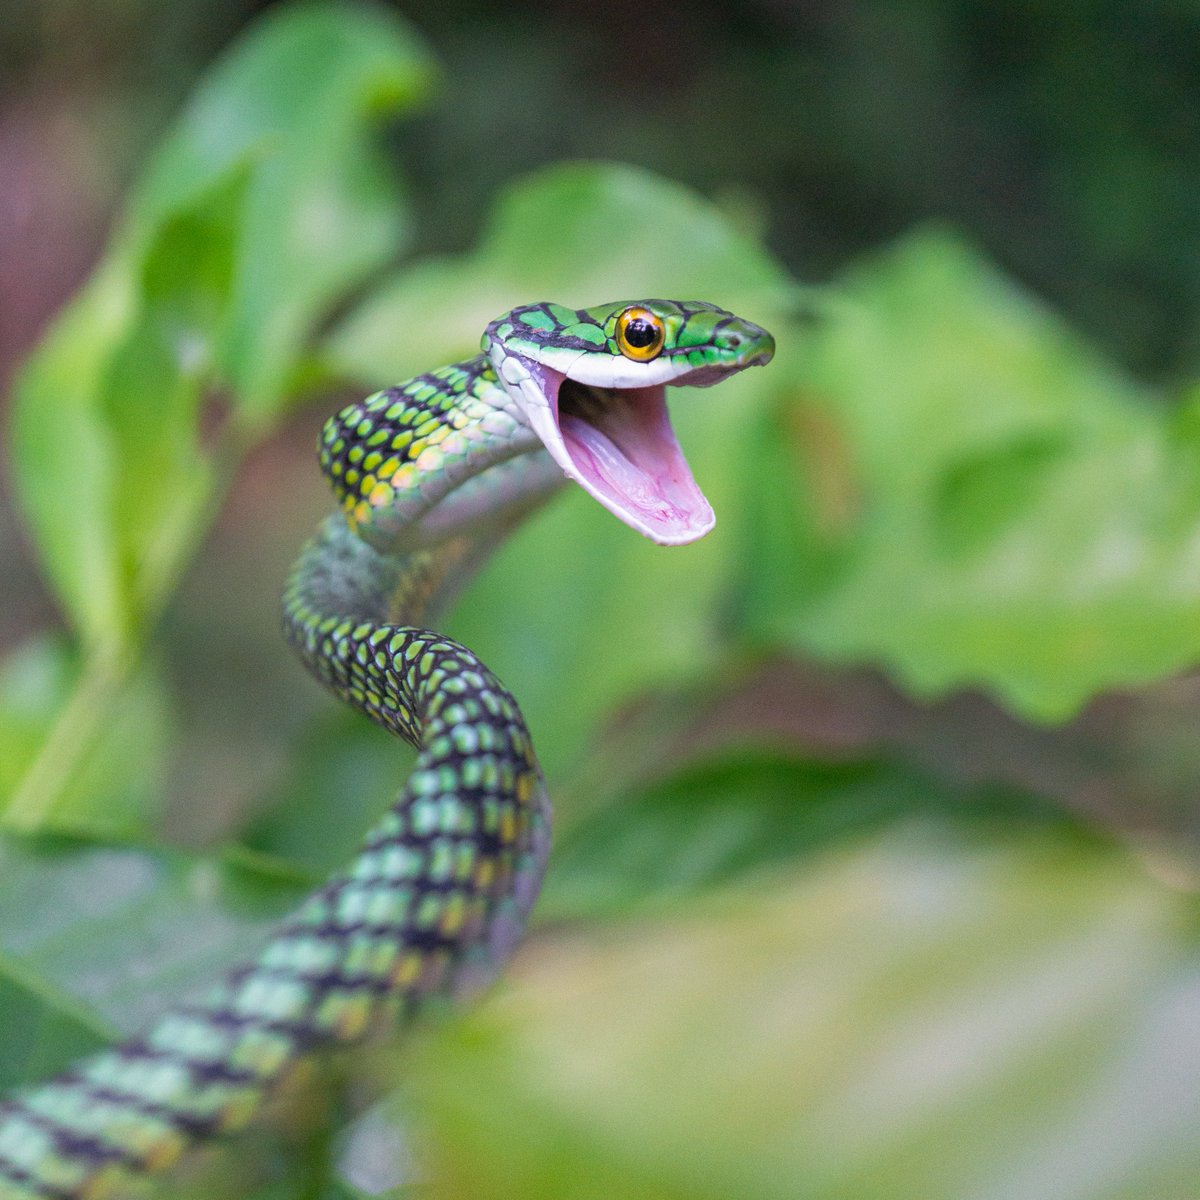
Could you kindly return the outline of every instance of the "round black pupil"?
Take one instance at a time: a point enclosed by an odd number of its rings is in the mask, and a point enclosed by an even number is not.
[[[658,332],[656,326],[645,318],[635,317],[628,321],[625,327],[625,338],[628,344],[635,348],[644,348],[654,344],[658,337]]]

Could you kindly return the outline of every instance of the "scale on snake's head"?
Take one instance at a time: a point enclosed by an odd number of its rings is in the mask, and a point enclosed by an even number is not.
[[[646,301],[617,302],[577,311],[550,302],[516,308],[490,325],[482,341],[500,379],[558,466],[600,503],[637,531],[663,545],[685,544],[705,535],[715,524],[713,510],[694,479],[672,427],[665,399],[666,386],[710,386],[747,367],[770,362],[775,340],[763,329],[707,302]]]

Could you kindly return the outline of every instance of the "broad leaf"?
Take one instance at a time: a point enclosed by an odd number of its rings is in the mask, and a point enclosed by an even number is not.
[[[952,235],[924,231],[853,270],[804,338],[804,362],[753,446],[757,500],[742,527],[749,557],[745,595],[754,636],[841,662],[883,661],[913,689],[926,694],[973,686],[990,687],[1025,714],[1044,719],[1064,718],[1099,691],[1148,681],[1194,663],[1200,639],[1200,444],[1192,422],[1173,423],[1151,395],[1074,337],[1055,317]]]
[[[6,884],[0,891],[0,981],[10,988],[20,984],[29,994],[21,1007],[5,1010],[5,1043],[31,1046],[24,1082],[40,1077],[45,1063],[62,1059],[61,1039],[72,1039],[65,1053],[75,1050],[80,1022],[95,1033],[106,1028],[130,1035],[149,1023],[171,1003],[197,991],[258,946],[275,921],[302,891],[294,880],[250,864],[134,850],[20,845],[10,840],[0,844],[0,868]]]
[[[1043,801],[1012,788],[943,784],[897,760],[828,762],[748,748],[691,764],[653,783],[630,787],[614,802],[571,824],[559,838],[537,913],[538,921],[617,915],[648,908],[660,910],[787,863],[813,862],[845,843],[890,824],[920,815],[942,819],[949,815],[978,832],[998,833],[1014,822],[1042,821],[1062,826],[1067,819]]]
[[[681,185],[625,164],[580,162],[552,166],[523,179],[497,198],[493,213],[473,252],[454,259],[437,259],[409,266],[384,283],[332,333],[328,355],[339,371],[372,384],[392,382],[475,353],[487,323],[515,305],[545,300],[583,307],[618,299],[651,297],[706,298],[767,322],[770,313],[789,302],[792,284],[756,241],[711,203]]]
[[[407,110],[428,89],[432,67],[414,36],[394,18],[373,9],[313,4],[276,10],[228,54],[188,107],[130,199],[129,211],[91,283],[65,313],[17,384],[13,444],[17,488],[52,582],[68,614],[90,644],[122,650],[144,608],[155,606],[194,539],[213,489],[199,428],[199,402],[214,387],[228,389],[240,422],[258,431],[280,405],[315,322],[352,286],[395,254],[405,230],[400,196],[370,142],[380,114]]]
[[[0,796],[11,800],[0,818],[0,827],[26,830],[47,826],[105,838],[141,836],[160,810],[167,784],[169,746],[175,731],[171,701],[154,662],[143,663],[114,695],[93,696],[80,676],[80,656],[60,636],[32,638],[0,664]],[[104,734],[75,770],[56,780],[53,805],[34,813],[25,808],[20,784],[39,758],[52,775],[57,763],[70,763],[70,747],[46,750],[50,736],[66,737],[77,724],[71,715],[91,704],[103,704]],[[0,885],[0,902],[10,883]],[[81,722],[95,714],[83,713]]]
[[[504,993],[426,1046],[405,1090],[432,1111],[431,1189],[434,1196],[584,1198],[797,1200],[956,1200],[971,1197],[1113,1200],[1186,1195],[1200,1168],[1193,1118],[1200,1101],[1200,998],[1194,902],[1149,880],[1120,853],[1042,832],[981,843],[920,822],[825,857],[814,870],[768,873],[754,886],[694,904],[687,912],[601,934],[561,932],[529,947]]]
[[[80,795],[90,759],[114,740],[107,714],[129,708],[128,677],[150,630],[209,524],[229,475],[246,448],[270,429],[305,363],[313,328],[346,293],[395,254],[406,233],[402,198],[374,143],[381,116],[406,111],[429,89],[433,67],[415,36],[394,15],[348,5],[305,4],[274,10],[233,47],[199,90],[132,194],[127,212],[92,280],[57,323],[16,384],[12,445],[16,489],[50,580],[84,650],[74,688],[48,720],[40,747],[22,760],[28,768],[2,796],[13,828],[92,830],[95,812],[74,812],[65,791]],[[0,741],[29,740],[29,723],[13,732],[0,727]],[[148,724],[141,736],[151,745],[157,732]],[[9,706],[0,696],[0,725]]]

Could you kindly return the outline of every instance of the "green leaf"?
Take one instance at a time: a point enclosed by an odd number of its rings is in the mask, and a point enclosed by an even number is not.
[[[917,815],[970,821],[976,833],[1039,820],[1064,825],[1063,813],[1025,793],[994,786],[951,786],[897,761],[825,762],[746,748],[715,759],[689,764],[681,771],[642,788],[635,787],[585,819],[570,825],[558,839],[536,916],[538,922],[624,914],[630,910],[659,909],[789,862],[809,861],[886,824]]]
[[[45,561],[69,614],[92,652],[121,653],[158,600],[198,507],[213,488],[213,461],[199,444],[200,403],[213,378],[213,364],[230,291],[232,254],[249,174],[242,163],[161,222],[147,242],[139,264],[127,263],[118,252],[108,260],[33,358],[18,385],[14,430],[16,476]],[[84,433],[82,444],[73,437],[76,427]]]
[[[1200,1168],[1192,1118],[1200,1101],[1196,903],[1149,880],[1121,853],[1042,832],[980,842],[924,821],[826,856],[802,875],[778,872],[669,916],[609,933],[559,931],[530,947],[501,995],[424,1046],[406,1088],[430,1111],[431,1175],[437,1196],[726,1200],[876,1200],[1027,1196],[1112,1200],[1184,1194]]]
[[[224,376],[250,417],[262,420],[278,407],[312,327],[335,300],[394,256],[408,230],[397,181],[373,145],[382,118],[410,111],[430,93],[436,69],[413,28],[381,9],[357,5],[310,3],[275,8],[212,70],[159,155],[133,205],[134,227],[155,222],[249,155],[259,158],[239,231],[234,296],[221,357]]]
[[[43,984],[38,979],[27,979],[18,965],[0,954],[0,1009],[5,1015],[5,1037],[0,1042],[0,1088],[6,1091],[23,1083],[50,1076],[65,1069],[76,1059],[103,1047],[107,1042],[106,1030],[68,999],[58,995],[47,995]]]
[[[73,729],[90,727],[94,712],[73,713],[96,702],[80,672],[79,655],[60,637],[43,636],[26,642],[0,665],[0,797],[12,798],[0,815],[0,827],[14,829],[51,828],[78,834],[111,838],[144,837],[159,811],[167,785],[169,748],[174,729],[172,704],[155,663],[144,663],[118,687],[104,690],[104,735],[76,769],[58,781],[53,804],[32,814],[23,805],[20,784],[42,754],[53,731],[69,738]],[[51,771],[59,757],[51,753]]]
[[[20,1005],[5,1009],[5,1047],[31,1047],[27,1060],[12,1052],[3,1065],[10,1073],[8,1084],[39,1079],[47,1067],[61,1066],[105,1030],[131,1035],[149,1023],[168,1006],[209,983],[255,947],[300,890],[295,880],[229,861],[135,850],[23,844],[0,841],[0,870],[6,885],[0,892],[0,988],[21,999]]]
[[[1200,641],[1200,443],[1186,424],[1172,426],[1150,395],[1081,343],[1049,312],[952,235],[927,230],[852,271],[805,338],[804,360],[772,415],[760,424],[756,446],[755,500],[742,527],[749,557],[745,578],[748,627],[756,638],[841,662],[882,661],[921,695],[985,685],[1029,717],[1061,720],[1099,691],[1146,682],[1190,664]]]
[[[553,165],[522,180],[500,195],[476,250],[458,258],[432,260],[410,266],[387,280],[334,330],[326,349],[334,369],[370,385],[383,385],[476,353],[487,323],[515,305],[545,299],[580,307],[612,300],[656,296],[708,298],[765,323],[771,313],[791,303],[793,284],[756,241],[739,230],[716,206],[679,184],[626,164],[579,162]]]
[[[275,10],[226,56],[191,102],[130,200],[129,211],[91,283],[62,317],[17,384],[13,445],[18,493],[59,599],[88,644],[123,652],[146,608],[154,611],[195,539],[213,499],[216,481],[200,438],[200,401],[217,386],[228,388],[240,423],[260,433],[282,402],[315,324],[344,293],[396,253],[405,231],[398,190],[371,144],[378,117],[410,109],[432,82],[430,61],[407,27],[378,9],[311,4]]]
[[[15,383],[11,446],[14,489],[34,536],[41,562],[65,612],[87,645],[123,647],[129,638],[128,603],[121,577],[121,553],[112,500],[120,467],[115,445],[97,401],[111,348],[120,339],[129,314],[128,282],[111,266],[101,270],[59,319]]]
[[[164,220],[146,249],[139,280],[140,311],[111,355],[99,399],[122,469],[112,497],[113,519],[122,543],[121,575],[129,596],[132,619],[138,626],[154,615],[205,501],[214,494],[216,462],[200,441],[201,404],[214,379],[214,366],[232,293],[235,245],[250,175],[244,162],[218,177],[192,203]]]
[[[308,872],[316,882],[349,862],[359,850],[366,833],[389,806],[407,777],[415,755],[411,749],[361,716],[342,709],[329,710],[328,715],[309,723],[282,779],[261,802],[265,814],[241,835],[241,841],[253,850]]]
[[[47,574],[85,650],[76,685],[14,789],[10,825],[26,829],[65,828],[63,794],[111,735],[105,725],[153,623],[203,535],[239,457],[269,429],[299,373],[315,326],[350,289],[395,254],[406,232],[401,197],[372,142],[380,116],[410,109],[429,86],[433,70],[421,46],[398,19],[376,9],[304,3],[274,10],[229,52],[196,94],[131,197],[129,209],[96,273],[31,360],[16,387],[12,442],[15,485]],[[227,394],[230,411],[222,424],[210,410],[217,391]]]

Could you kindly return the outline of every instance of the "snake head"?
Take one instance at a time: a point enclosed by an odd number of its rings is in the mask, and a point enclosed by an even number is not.
[[[563,472],[628,525],[661,545],[684,544],[705,535],[715,523],[712,508],[695,482],[670,423],[665,397],[666,386],[710,386],[749,366],[766,364],[774,354],[774,339],[763,329],[707,302],[643,301],[610,303],[581,311],[546,302],[517,308],[488,325],[482,344],[511,399]]]

